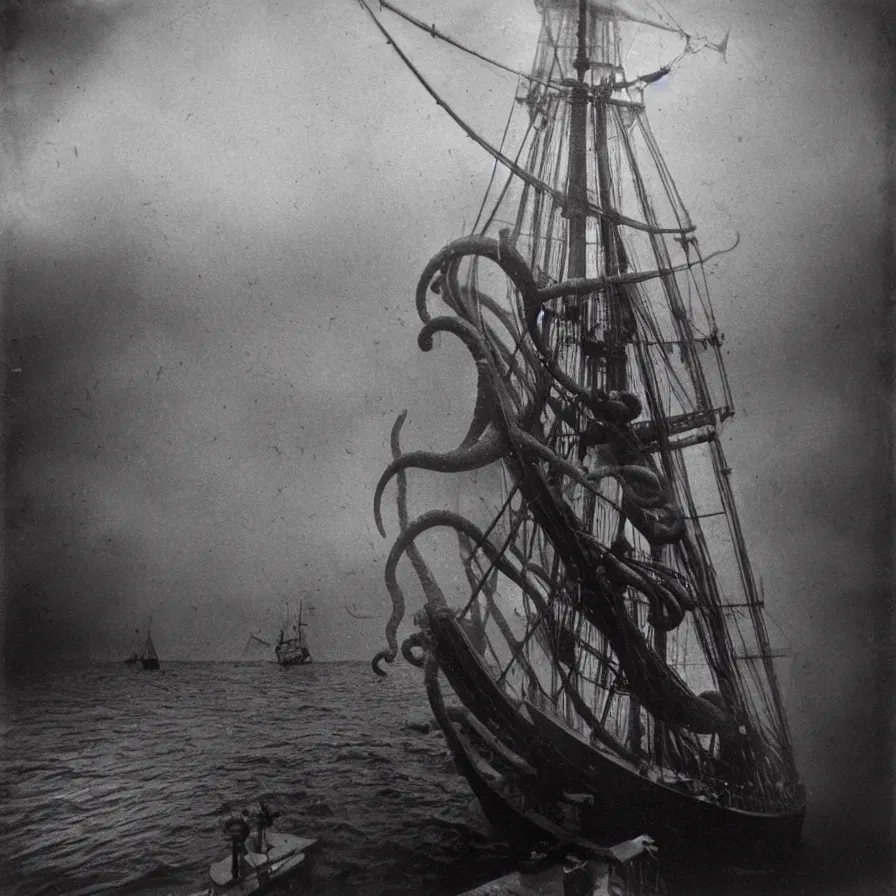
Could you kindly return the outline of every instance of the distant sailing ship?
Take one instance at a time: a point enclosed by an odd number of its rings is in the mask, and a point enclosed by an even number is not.
[[[307,646],[304,629],[308,625],[302,621],[303,603],[300,602],[297,621],[289,628],[289,616],[280,631],[278,641],[275,648],[275,652],[279,664],[283,667],[305,664],[312,662],[312,656]]]
[[[290,618],[288,608],[286,621],[280,630],[278,639],[275,645],[251,633],[248,640],[257,642],[268,647],[273,646],[278,663],[282,667],[307,664],[311,663],[313,659],[307,644],[304,630],[308,624],[302,621],[303,613],[303,602],[300,602],[298,617],[294,623],[290,624]]]
[[[703,268],[707,260],[646,118],[643,93],[700,43],[724,54],[728,39],[715,46],[630,9],[618,0],[534,0],[543,23],[532,73],[522,75],[500,149],[485,141],[433,88],[365,0],[359,0],[393,49],[443,110],[496,161],[495,174],[471,234],[446,246],[427,263],[416,289],[421,350],[433,350],[437,333],[459,338],[476,364],[478,391],[467,436],[450,452],[400,451],[401,414],[392,430],[392,460],[375,489],[375,517],[382,534],[381,499],[390,479],[397,479],[400,534],[389,555],[385,579],[394,607],[375,666],[395,660],[405,601],[395,570],[406,553],[427,596],[401,652],[408,661],[424,668],[427,696],[457,763],[493,824],[522,836],[551,839],[583,850],[644,833],[655,839],[663,858],[685,866],[787,863],[798,848],[806,808],[764,618],[764,604],[746,550],[719,432],[734,412]],[[675,61],[632,79],[623,70],[622,34],[632,28],[677,32],[687,43]],[[432,510],[409,521],[406,498],[408,467],[462,475],[457,510]],[[453,607],[414,541],[437,527],[450,532],[461,554]],[[488,65],[492,60],[381,0],[382,8]],[[462,706],[446,704],[439,677],[445,678]]]
[[[160,668],[159,659],[154,646],[150,632],[148,631],[142,654],[141,653],[140,661],[144,670],[155,670]]]
[[[138,656],[136,652],[134,653],[123,662],[128,665],[135,665],[139,662],[144,670],[156,670],[160,668],[159,659],[152,640],[150,623],[147,630],[147,634],[142,653]]]

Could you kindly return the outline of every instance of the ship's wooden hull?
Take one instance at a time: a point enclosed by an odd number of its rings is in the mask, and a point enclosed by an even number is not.
[[[141,665],[144,670],[158,670],[160,666],[159,660],[155,658],[145,658],[140,660]]]
[[[526,806],[526,783],[511,774],[498,772],[479,754],[469,738],[455,728],[456,743],[451,746],[456,766],[466,779],[478,800],[487,819],[496,828],[504,832],[512,832],[512,839],[517,845],[528,848],[540,847],[548,843],[556,844],[585,856],[604,856],[607,850],[598,844],[587,840],[572,825],[562,826],[538,811]]]
[[[275,651],[278,662],[281,667],[286,668],[298,665],[304,665],[313,662],[310,652],[304,647],[299,649],[287,648],[282,649],[278,647]]]
[[[805,810],[803,804],[788,812],[758,812],[722,805],[706,796],[694,793],[691,783],[686,778],[659,780],[642,773],[628,763],[588,743],[586,739],[550,713],[530,704],[527,708],[541,739],[549,741],[565,760],[586,772],[593,799],[586,828],[593,836],[612,837],[633,829],[646,832],[671,856],[684,855],[722,863],[759,865],[784,863],[793,858],[798,850]]]
[[[746,812],[683,791],[687,785],[683,779],[674,786],[644,775],[633,766],[591,745],[586,739],[529,702],[519,707],[501,692],[451,613],[431,614],[432,643],[439,665],[462,702],[501,740],[512,745],[536,769],[542,794],[578,791],[587,798],[575,820],[579,830],[574,834],[603,845],[647,833],[660,847],[664,865],[698,862],[716,865],[784,866],[795,858],[803,825],[804,806],[780,813]],[[532,827],[499,798],[470,761],[458,764],[492,823],[511,831]],[[530,782],[518,781],[517,787],[533,790]]]
[[[432,709],[449,745],[458,770],[467,779],[487,818],[495,828],[507,834],[519,852],[520,867],[527,866],[530,872],[550,861],[559,861],[570,855],[602,863],[604,883],[609,886],[609,871],[613,869],[614,887],[602,892],[624,893],[633,896],[652,896],[664,891],[649,838],[641,836],[607,847],[586,839],[579,831],[580,803],[576,795],[563,794],[559,800],[548,801],[550,817],[532,800],[530,771],[519,755],[508,762],[507,748],[495,749],[489,738],[482,739],[483,729],[467,710],[453,711],[445,707],[436,681],[429,681],[428,690]],[[558,823],[558,818],[565,810],[568,824]]]
[[[485,725],[492,728],[500,726],[502,738],[512,748],[525,753],[537,734],[536,728],[521,710],[521,705],[512,700],[499,686],[485,667],[481,656],[471,647],[468,637],[451,614],[442,614],[433,617],[432,633],[440,666],[455,692],[465,706]]]

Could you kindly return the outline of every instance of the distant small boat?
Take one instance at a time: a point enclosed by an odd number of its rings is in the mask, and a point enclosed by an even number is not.
[[[135,651],[129,658],[124,661],[126,665],[131,665],[136,664],[139,660],[139,658]]]

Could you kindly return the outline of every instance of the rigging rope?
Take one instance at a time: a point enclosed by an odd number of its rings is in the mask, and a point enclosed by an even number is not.
[[[498,161],[496,158],[493,162],[492,171],[489,182],[484,194],[476,219],[472,228],[471,233],[475,233],[477,230],[488,199],[497,171]],[[500,149],[502,152],[504,147],[509,130],[516,104],[512,102],[510,111],[501,140]],[[526,140],[532,128],[532,123],[530,120],[530,125],[523,137],[520,148],[514,161],[518,163]],[[498,200],[499,206],[510,185],[510,178],[508,178],[504,185]],[[489,222],[485,223],[484,227],[487,227]]]
[[[435,24],[427,25],[421,20],[403,11],[386,0],[379,0],[380,7],[389,10],[432,36],[439,39],[484,62],[527,81],[536,83],[549,88],[555,85],[550,82],[546,82],[536,77],[508,66],[467,47],[436,28]]]
[[[567,204],[565,194],[537,178],[510,159],[484,139],[453,110],[416,67],[398,45],[389,32],[376,17],[365,0],[357,0],[369,14],[378,28],[404,63],[424,88],[466,134],[483,149],[503,164],[515,175],[536,189],[554,197],[563,207]],[[655,226],[627,217],[612,209],[605,209],[596,205],[589,200],[585,200],[582,204],[587,213],[614,223],[650,233],[673,233],[682,234],[691,232],[695,229],[693,225],[685,228],[680,227],[668,228]]]

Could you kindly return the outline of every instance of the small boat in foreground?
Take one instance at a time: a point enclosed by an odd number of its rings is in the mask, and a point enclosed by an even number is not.
[[[205,890],[192,896],[218,896],[225,894],[248,896],[265,892],[272,886],[283,882],[308,866],[308,854],[317,844],[318,840],[272,831],[270,827],[278,813],[271,813],[263,803],[258,811],[250,815],[247,811],[226,821],[224,827],[226,834],[232,845],[231,854],[211,865],[209,871],[209,887]]]
[[[307,852],[317,844],[317,840],[269,831],[266,835],[267,851],[259,853],[247,849],[240,858],[241,874],[235,878],[232,874],[232,858],[228,857],[212,864],[209,874],[210,882],[208,894],[239,894],[245,896],[265,892],[269,886],[282,881],[301,870],[307,864]]]

